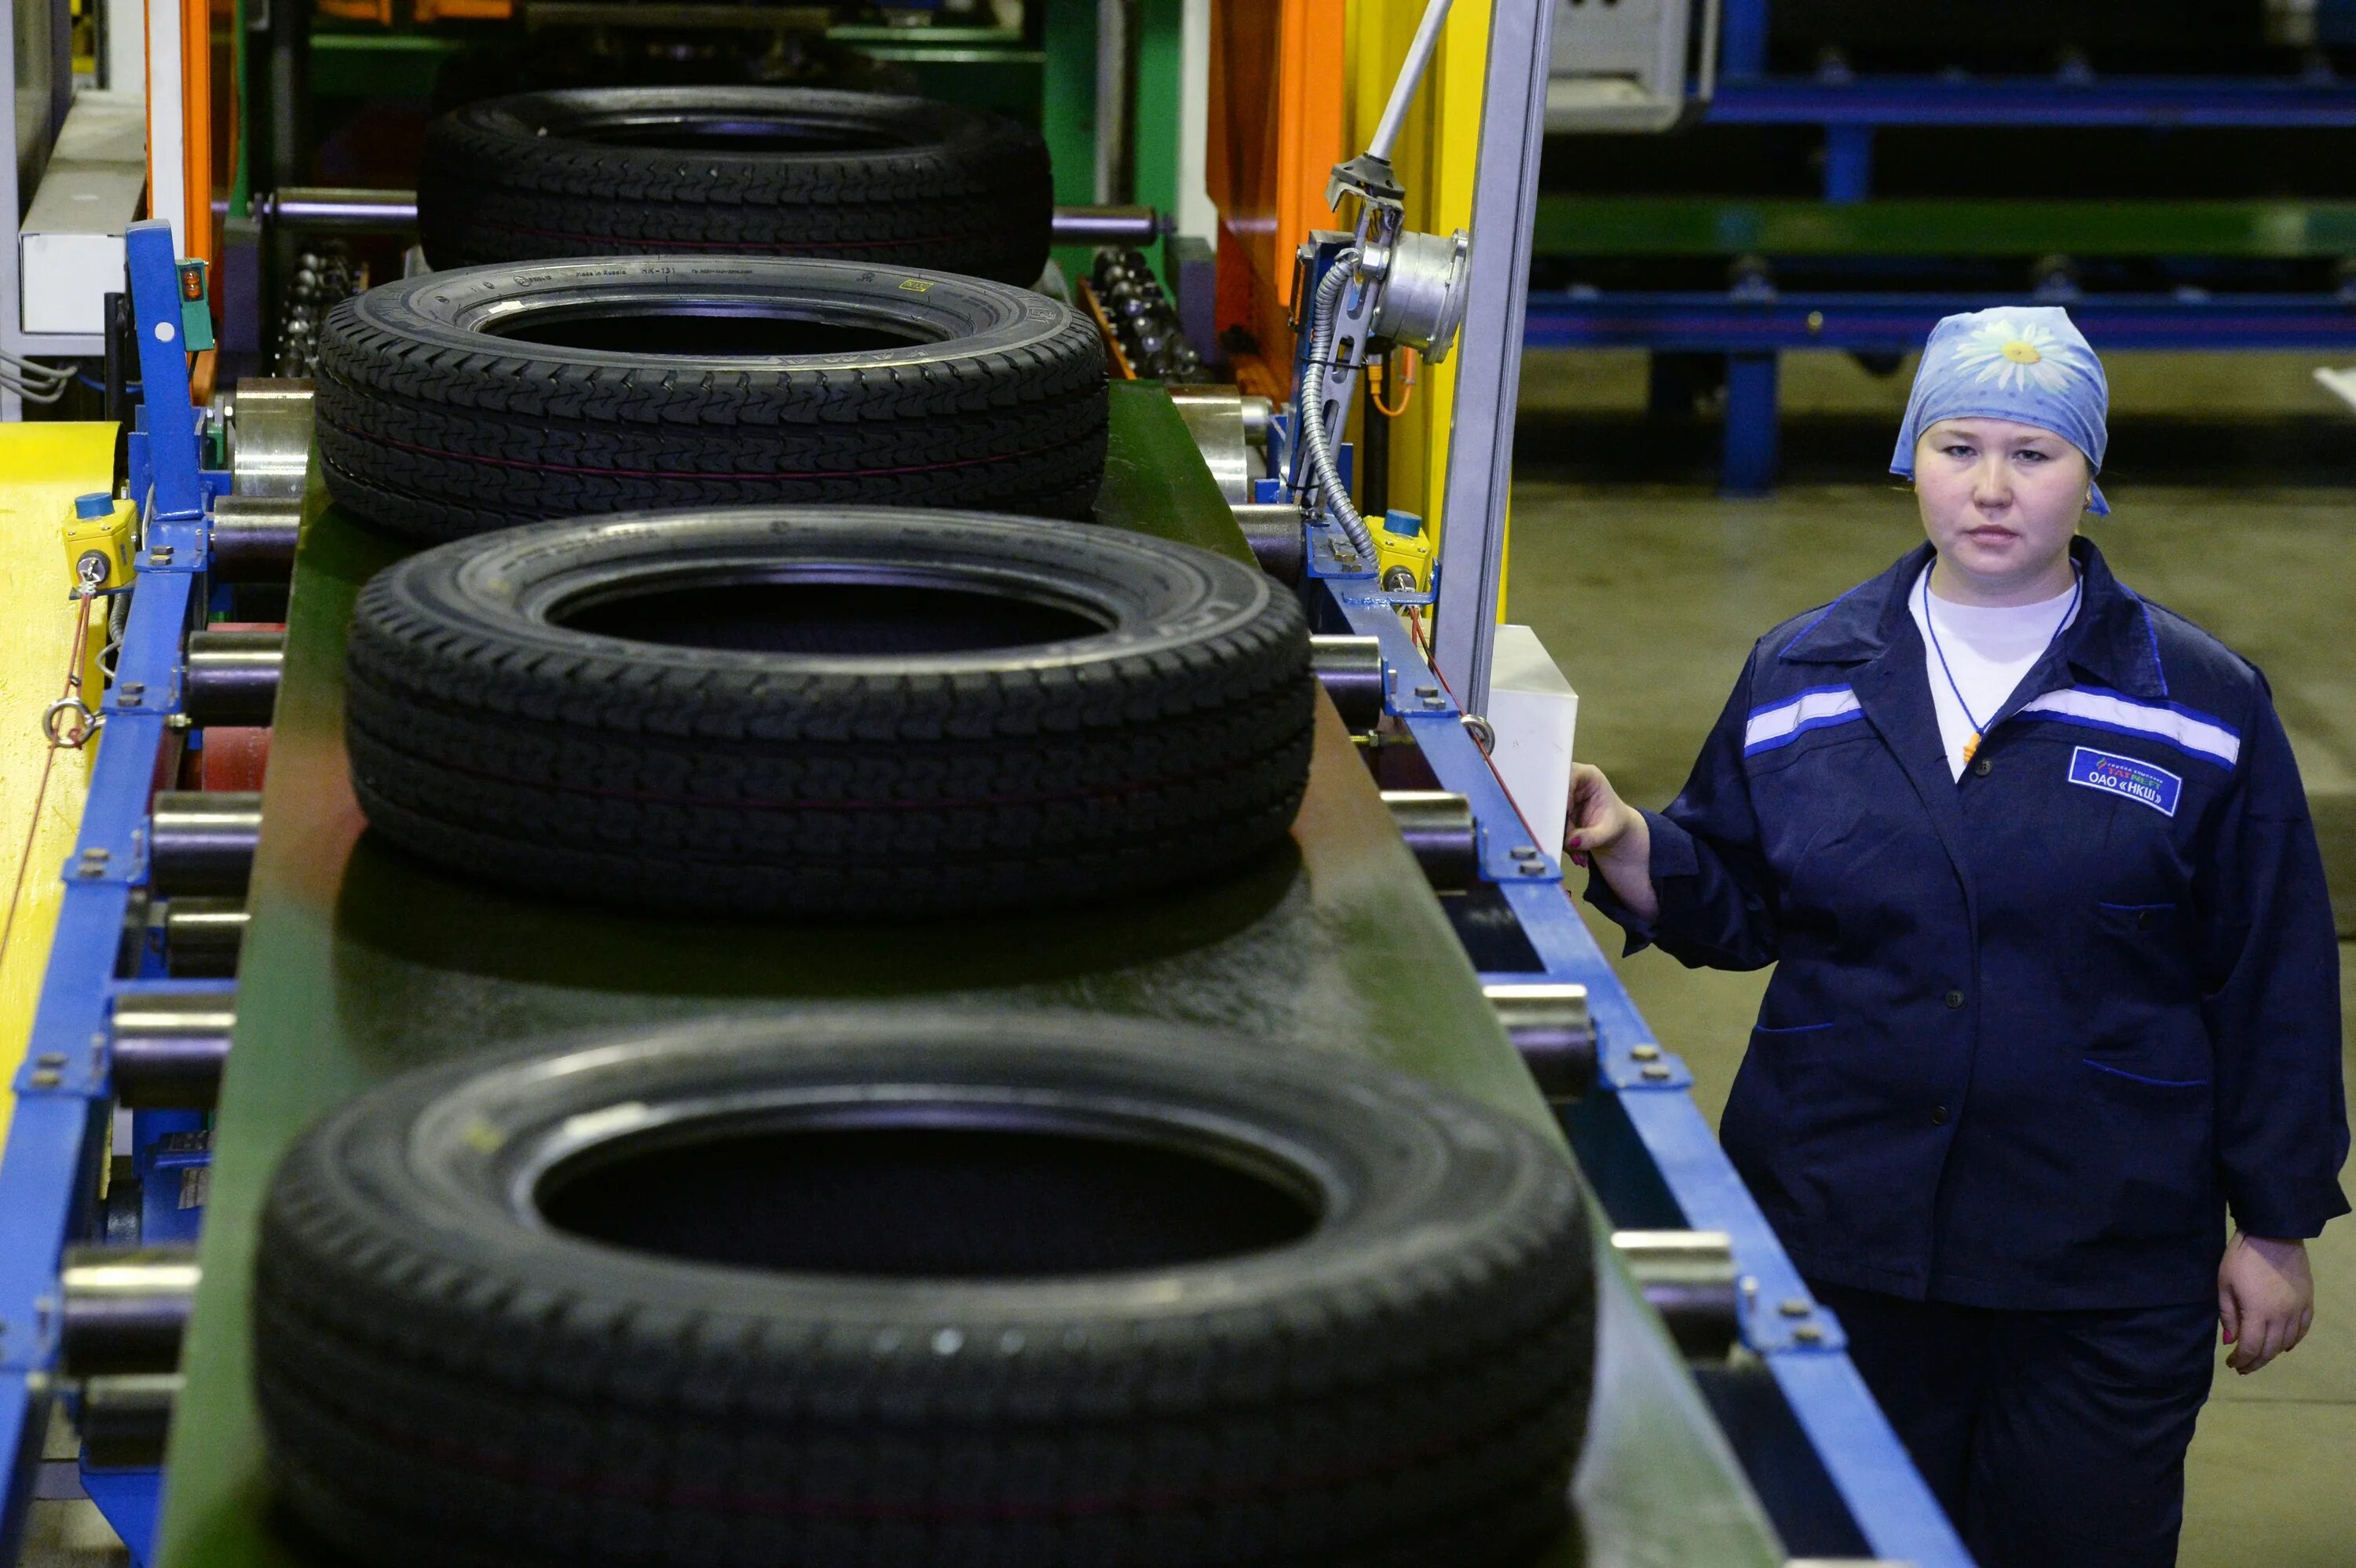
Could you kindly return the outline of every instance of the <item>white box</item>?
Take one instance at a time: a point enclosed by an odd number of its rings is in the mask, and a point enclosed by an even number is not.
[[[85,92],[76,98],[20,229],[19,276],[21,329],[27,334],[97,335],[104,331],[103,295],[124,290],[124,229],[137,217],[145,184],[145,106],[135,94]]]
[[[1495,736],[1490,762],[1543,851],[1558,854],[1567,816],[1579,697],[1531,628],[1521,624],[1500,624],[1494,652],[1488,719]]]

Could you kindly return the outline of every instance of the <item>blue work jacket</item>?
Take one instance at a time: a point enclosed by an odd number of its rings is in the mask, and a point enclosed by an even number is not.
[[[2128,591],[2084,539],[2072,545],[2083,583],[2081,611],[1994,718],[1960,782],[1950,772],[1907,594],[1933,557],[1925,545],[1834,603],[1780,625],[1758,643],[1681,795],[1648,820],[1658,918],[1641,922],[1594,876],[1588,898],[1630,933],[1629,952],[1654,942],[1690,966],[1776,968],[1721,1123],[1725,1148],[1804,1275],[1833,1283],[1966,1305],[2038,1310],[2153,1306],[2212,1299],[2227,1212],[2249,1234],[2303,1239],[2349,1207],[2336,1179],[2349,1147],[2341,1077],[2338,953],[2323,872],[2296,763],[2260,672],[2195,625]]]

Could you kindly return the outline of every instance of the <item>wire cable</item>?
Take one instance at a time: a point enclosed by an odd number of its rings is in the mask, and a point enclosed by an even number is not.
[[[1399,347],[1385,358],[1381,389],[1377,390],[1370,375],[1369,397],[1377,411],[1386,417],[1395,419],[1402,416],[1410,406],[1416,383],[1417,354],[1412,347]],[[1406,356],[1405,379],[1400,388],[1400,400],[1396,408],[1383,401],[1383,393],[1391,389],[1398,360],[1399,356]]]
[[[27,871],[38,837],[46,799],[59,750],[79,748],[87,743],[95,727],[85,722],[61,734],[45,715],[44,727],[49,741],[32,803],[25,841],[20,852],[4,921],[0,919],[0,970],[4,970],[5,957],[23,898]],[[88,708],[80,704],[81,669],[88,639],[94,599],[87,593],[80,595],[76,625],[70,645],[64,698],[50,711],[70,703],[88,714]]]
[[[1302,445],[1325,496],[1329,510],[1360,556],[1371,562],[1377,555],[1374,540],[1338,472],[1323,413],[1325,376],[1331,366],[1339,302],[1355,272],[1360,252],[1354,249],[1337,254],[1313,295],[1311,352],[1298,410]]]

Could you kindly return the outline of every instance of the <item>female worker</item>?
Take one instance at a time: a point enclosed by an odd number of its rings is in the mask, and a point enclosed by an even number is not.
[[[2211,636],[2123,585],[2076,528],[2082,508],[2100,514],[2107,389],[2101,364],[2062,309],[2039,307],[1949,316],[1929,338],[1891,466],[1913,480],[1928,542],[1831,603],[1775,627],[1757,644],[1680,796],[1662,814],[1632,810],[1594,767],[1576,770],[1566,849],[1595,869],[1587,896],[1641,947],[1655,943],[1688,965],[1776,969],[1722,1120],[1723,1144],[1802,1272],[1847,1330],[1851,1356],[1984,1568],[2158,1568],[2175,1560],[2185,1453],[2211,1378],[2214,1324],[2245,1374],[2297,1344],[2311,1321],[2313,1289],[2302,1242],[2349,1208],[2336,1179],[2347,1149],[2334,927],[2298,773],[2262,675]]]

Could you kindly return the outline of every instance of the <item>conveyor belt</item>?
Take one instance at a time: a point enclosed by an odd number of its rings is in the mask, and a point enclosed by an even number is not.
[[[267,1568],[312,1561],[273,1528],[248,1373],[246,1309],[257,1213],[271,1168],[297,1131],[337,1103],[411,1065],[540,1032],[842,997],[970,998],[1203,1020],[1285,1048],[1359,1051],[1482,1098],[1560,1136],[1483,997],[1477,979],[1333,713],[1325,710],[1309,795],[1288,850],[1232,882],[1149,903],[1059,917],[860,930],[633,919],[491,893],[424,869],[368,841],[348,786],[341,738],[340,662],[356,592],[403,547],[331,507],[316,491],[297,563],[230,1068],[222,1093],[198,1304],[186,1354],[159,1557],[166,1568]],[[1614,1264],[1608,1274],[1595,1435],[1581,1484],[1583,1535],[1547,1563],[1780,1564],[1783,1558],[1684,1370]],[[1156,387],[1115,387],[1114,441],[1101,515],[1116,524],[1245,553],[1239,534],[1174,410]]]

